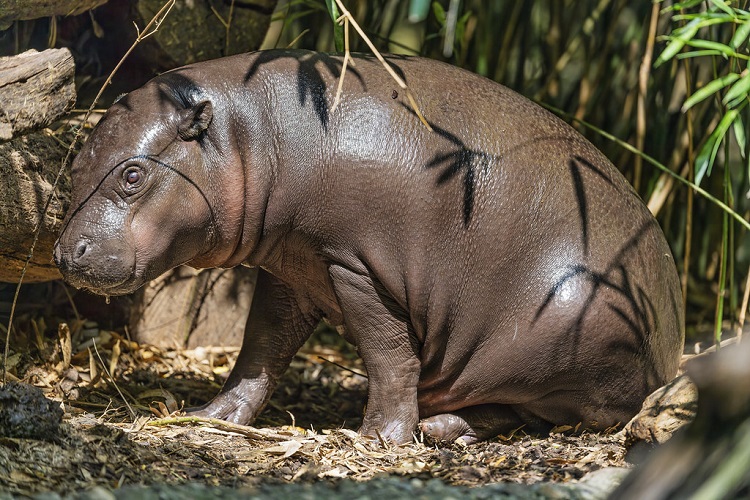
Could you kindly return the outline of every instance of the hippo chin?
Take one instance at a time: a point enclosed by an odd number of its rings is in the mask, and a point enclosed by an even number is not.
[[[252,53],[195,64],[163,74],[114,104],[92,133],[73,165],[73,197],[54,257],[68,282],[106,294],[126,293],[175,266],[228,267],[242,264],[261,267],[239,359],[219,395],[195,413],[249,425],[264,407],[282,373],[321,319],[344,326],[346,339],[356,345],[369,375],[369,392],[361,434],[408,442],[417,428],[435,439],[477,441],[523,426],[538,432],[563,424],[601,430],[628,421],[649,393],[675,375],[683,344],[683,310],[677,273],[669,248],[655,220],[615,167],[576,131],[535,104],[500,85],[449,65],[419,58],[391,57],[388,61],[412,88],[432,131],[420,124],[404,95],[376,60],[361,55],[347,72],[340,106],[331,109],[343,58],[304,51],[284,50]]]

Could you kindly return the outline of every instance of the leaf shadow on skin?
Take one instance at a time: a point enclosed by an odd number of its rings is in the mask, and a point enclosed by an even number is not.
[[[245,74],[246,83],[256,76],[261,66],[283,59],[289,59],[297,64],[297,95],[300,106],[304,106],[309,99],[313,106],[317,117],[324,130],[328,132],[329,118],[329,104],[326,98],[326,91],[333,82],[333,89],[340,78],[344,58],[316,52],[292,49],[284,51],[259,51]],[[350,64],[347,67],[345,79],[355,78],[360,85],[363,91],[367,92],[367,85],[357,67]],[[395,62],[406,57],[389,55],[386,59],[392,68],[402,79],[406,80],[405,74]],[[353,61],[376,61],[375,57],[368,54],[352,54]],[[319,63],[328,70],[329,79],[324,78]]]
[[[342,67],[342,62],[325,55],[311,52],[308,57],[300,57],[300,51],[288,51],[286,55],[281,55],[277,52],[260,52],[246,72],[245,83],[249,82],[256,74],[262,65],[278,61],[280,59],[287,58],[298,63],[297,72],[297,94],[299,105],[304,106],[309,99],[324,130],[328,131],[329,117],[329,107],[326,97],[327,85],[317,64],[321,62],[333,78],[338,78]],[[352,72],[364,86],[361,76],[354,70],[348,69],[347,73]]]
[[[577,142],[565,135],[539,137],[516,145],[501,154],[494,154],[471,148],[463,140],[453,133],[429,121],[434,132],[445,139],[456,148],[447,152],[438,152],[423,166],[427,169],[442,168],[442,172],[435,183],[439,186],[445,184],[463,171],[463,181],[462,213],[464,227],[468,227],[472,219],[475,202],[475,195],[478,171],[485,173],[492,168],[501,168],[503,161],[507,158],[513,158],[516,152],[526,148],[537,147],[544,143]],[[588,248],[587,208],[581,175],[578,171],[580,163],[592,170],[610,184],[611,180],[600,170],[587,160],[575,154],[570,161],[570,168],[578,200],[584,238],[584,246]],[[402,102],[401,106],[417,119],[417,114]]]
[[[158,104],[165,108],[173,108],[177,106],[184,108],[192,107],[205,98],[205,93],[202,87],[193,80],[181,73],[182,68],[177,68],[157,76],[152,82],[157,87],[157,92]],[[119,96],[112,104],[121,106],[131,112],[135,111],[130,102],[129,97],[131,93],[127,93]],[[109,114],[105,114],[99,122],[99,124],[105,123],[110,116]]]
[[[584,255],[588,255],[589,251],[588,210],[588,205],[584,183],[584,178],[581,174],[581,167],[586,168],[598,176],[611,186],[613,186],[612,180],[601,170],[588,160],[578,155],[573,155],[568,162],[568,166],[576,197],[581,225],[582,237],[582,242],[584,250]]]
[[[642,285],[635,282],[627,263],[633,252],[637,252],[642,241],[660,230],[655,220],[647,220],[620,247],[611,253],[611,260],[602,273],[583,262],[569,264],[563,275],[548,291],[532,320],[531,328],[538,324],[565,286],[574,280],[582,278],[590,283],[591,288],[572,321],[568,332],[573,350],[577,350],[581,343],[585,320],[592,311],[595,302],[602,292],[613,293],[622,300],[608,300],[604,307],[620,319],[631,338],[622,337],[608,345],[614,348],[631,351],[636,354],[647,345],[649,334],[664,328],[659,321],[669,324],[680,325],[680,318],[678,300],[673,289],[669,294],[671,318],[660,318],[654,302]],[[536,148],[545,143],[580,143],[577,139],[566,136],[541,137],[515,146],[501,154],[493,154],[470,148],[463,139],[433,123],[429,123],[436,133],[447,140],[452,150],[438,152],[423,166],[427,169],[442,169],[435,183],[440,187],[463,172],[463,217],[464,227],[468,227],[473,214],[479,172],[484,172],[492,168],[503,168],[502,162],[513,158],[520,149],[532,147]],[[567,170],[579,218],[581,242],[584,256],[589,256],[590,242],[588,183],[599,177],[612,191],[611,195],[624,196],[610,175],[587,159],[577,154],[571,154],[567,161]],[[655,368],[649,367],[650,373],[644,378],[644,382],[658,378]],[[402,105],[410,113],[417,119],[412,110]],[[439,363],[441,353],[435,353]]]
[[[607,305],[624,323],[636,339],[636,345],[642,345],[645,341],[645,334],[658,328],[655,309],[653,302],[641,286],[633,283],[625,263],[630,254],[637,251],[641,241],[660,230],[657,222],[653,218],[644,222],[622,245],[616,252],[612,253],[612,258],[603,272],[598,272],[582,263],[568,266],[567,272],[553,285],[535,314],[534,322],[538,321],[564,286],[570,281],[580,276],[588,280],[593,285],[588,298],[584,301],[586,305],[576,318],[572,331],[577,345],[582,325],[590,307],[599,292],[605,288],[611,290],[624,299],[625,307],[608,303]],[[608,186],[617,191],[615,184],[608,175],[590,161],[579,155],[573,155],[568,162],[568,169],[578,208],[581,228],[581,237],[585,256],[589,254],[589,216],[585,176],[581,174],[582,169],[586,169],[604,181]],[[672,309],[677,325],[679,321],[677,301],[671,292]],[[632,196],[637,196],[634,192],[631,187]]]
[[[619,340],[608,343],[608,347],[613,347],[623,351],[631,351],[634,357],[642,355],[641,351],[648,345],[648,335],[672,333],[664,330],[653,300],[640,284],[635,283],[626,263],[628,257],[632,252],[636,252],[640,243],[659,229],[656,220],[648,220],[642,224],[618,250],[604,270],[600,272],[582,263],[569,265],[565,274],[556,281],[548,291],[544,300],[538,308],[532,321],[532,326],[538,323],[549,310],[555,298],[559,297],[565,286],[577,279],[582,278],[591,284],[591,289],[583,301],[580,309],[570,322],[567,332],[571,339],[570,344],[575,351],[579,348],[586,318],[591,314],[596,315],[601,306],[592,311],[594,304],[602,293],[614,293],[619,300],[607,300],[604,306],[620,319],[625,331],[630,334],[630,340],[623,337]],[[669,294],[672,315],[671,321],[661,318],[662,323],[680,325],[679,305],[673,289]],[[643,379],[645,386],[649,381],[660,380],[653,363],[648,363],[643,367],[649,371]],[[644,392],[650,389],[644,386]]]
[[[475,196],[475,172],[478,167],[483,171],[487,171],[490,167],[493,160],[500,160],[499,156],[468,148],[460,138],[444,129],[430,123],[433,131],[457,147],[454,150],[446,153],[437,153],[425,166],[428,170],[442,166],[443,170],[436,182],[438,186],[443,185],[464,170],[463,185],[463,225],[468,228],[473,213]],[[416,117],[416,114],[409,107],[409,111]]]

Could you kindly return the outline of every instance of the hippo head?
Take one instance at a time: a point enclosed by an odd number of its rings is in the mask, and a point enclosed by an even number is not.
[[[207,147],[214,110],[210,99],[194,85],[174,80],[177,76],[164,75],[128,95],[111,107],[94,130],[73,163],[72,170],[73,191],[70,207],[54,251],[54,258],[64,277],[72,285],[108,295],[129,293],[172,267],[184,263],[199,264],[209,258],[216,245],[218,228],[214,206],[218,195],[210,190],[216,174],[207,165],[211,152]]]

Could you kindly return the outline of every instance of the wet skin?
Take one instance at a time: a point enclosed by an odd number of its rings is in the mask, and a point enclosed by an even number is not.
[[[402,93],[376,60],[361,56],[347,72],[341,105],[331,110],[342,58],[303,51],[267,51],[204,62],[163,74],[113,105],[91,135],[73,165],[73,199],[54,254],[67,281],[106,295],[128,293],[183,262],[198,267],[261,266],[240,357],[219,395],[194,413],[249,425],[265,406],[282,372],[322,318],[342,326],[363,359],[369,378],[369,393],[361,433],[400,442],[409,441],[417,428],[438,439],[474,442],[523,425],[541,431],[562,423],[600,430],[629,420],[649,393],[675,375],[683,343],[683,310],[675,264],[658,224],[614,166],[577,132],[528,100],[489,80],[432,60],[393,57],[389,60],[413,90],[432,131],[420,124]]]

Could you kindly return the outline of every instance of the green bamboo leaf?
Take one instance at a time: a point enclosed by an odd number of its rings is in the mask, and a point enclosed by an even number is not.
[[[439,2],[435,1],[432,5],[434,14],[438,23],[441,27],[445,27],[446,18],[446,14],[444,9]]]
[[[705,40],[686,40],[686,45],[697,48],[702,49],[711,50],[715,50],[720,52],[726,57],[736,57],[738,56],[737,52],[727,45],[722,43]]]
[[[340,15],[337,4],[336,4],[335,0],[325,0],[325,4],[328,11],[330,15],[332,20],[335,21],[340,17]]]
[[[684,52],[677,54],[676,58],[680,60],[684,59],[700,57],[713,56],[723,56],[720,52],[713,50],[699,50],[697,51]]]
[[[684,32],[682,36],[676,38],[672,38],[656,60],[653,66],[658,67],[662,64],[672,59],[698,31],[698,27],[694,26],[689,30]],[[686,27],[691,25],[689,23]]]
[[[711,81],[691,95],[683,104],[682,111],[685,112],[696,104],[712,96],[720,90],[736,81],[741,76],[736,73],[730,73],[730,74],[723,76]]]
[[[697,19],[701,22],[712,22],[716,21],[725,22],[734,22],[737,16],[714,12],[700,12],[698,13],[694,13],[676,14],[672,16],[672,21],[689,20]]]
[[[709,160],[715,148],[714,147],[716,140],[712,133],[706,141],[696,157],[694,168],[695,184],[699,186],[703,178],[710,169],[708,168],[713,165]]]
[[[747,40],[748,36],[750,36],[750,23],[747,19],[737,27],[737,28],[730,42],[730,46],[734,48],[735,50]]]
[[[731,16],[735,17],[735,14],[731,7],[730,7],[722,0],[711,0],[712,4],[726,13]]]
[[[408,17],[409,22],[414,23],[420,22],[425,20],[429,13],[430,8],[430,4],[429,0],[410,0],[409,4]]]
[[[698,28],[702,28],[712,26],[717,24],[736,23],[736,17],[723,14],[713,14],[701,13],[699,14],[693,14],[677,15],[673,16],[673,21],[687,20],[695,23]],[[681,27],[672,31],[672,36],[679,36],[684,31],[686,27]]]
[[[340,24],[337,21],[341,15],[335,0],[325,0],[326,6],[333,22],[333,31],[335,48],[337,52],[344,52],[345,49],[344,44],[344,27]]]
[[[699,186],[704,176],[710,176],[717,153],[729,127],[739,114],[739,109],[734,109],[728,111],[722,118],[720,122],[701,149],[696,158],[695,165],[695,183]]]
[[[666,9],[677,11],[683,9],[688,9],[693,7],[703,2],[703,0],[688,0],[684,2],[676,3],[670,7]]]
[[[750,72],[748,72],[743,75],[741,79],[730,88],[722,100],[722,103],[726,105],[730,108],[733,108],[742,101],[747,98],[748,94],[750,91]]]
[[[681,37],[692,38],[697,31],[700,27],[701,23],[709,21],[705,17],[701,16],[694,19],[683,26],[673,30],[672,32],[672,36],[677,37]]]
[[[740,115],[733,121],[733,130],[740,152],[742,158],[745,159],[746,145],[747,137],[746,137],[744,124]]]
[[[292,13],[283,17],[284,21],[287,26],[291,25],[293,22],[315,13],[319,11],[317,10],[310,9],[308,10],[301,11],[294,13]]]

